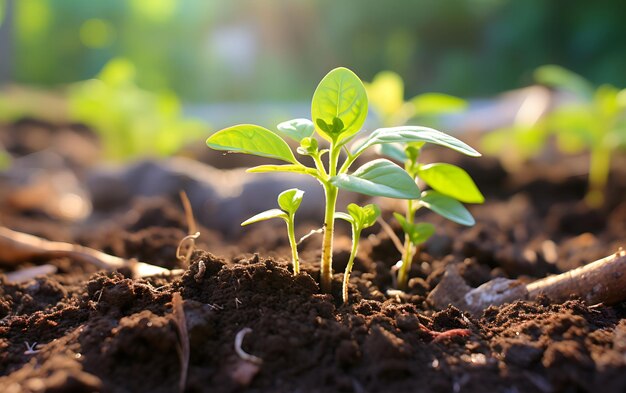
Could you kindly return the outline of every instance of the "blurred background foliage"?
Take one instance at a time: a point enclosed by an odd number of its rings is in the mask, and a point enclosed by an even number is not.
[[[185,102],[270,101],[309,100],[313,85],[332,67],[342,65],[352,68],[366,81],[382,70],[393,70],[404,79],[408,97],[430,90],[465,97],[486,96],[530,84],[534,68],[547,63],[558,64],[583,75],[595,84],[609,83],[626,86],[626,41],[623,34],[626,21],[622,0],[608,0],[592,3],[580,0],[413,0],[386,2],[378,0],[309,1],[305,0],[118,0],[96,1],[54,0],[0,0],[5,39],[0,39],[0,62],[5,64],[0,73],[0,81],[48,87],[94,78],[112,58],[125,58],[137,68],[136,81],[138,87],[153,91],[171,91]]]

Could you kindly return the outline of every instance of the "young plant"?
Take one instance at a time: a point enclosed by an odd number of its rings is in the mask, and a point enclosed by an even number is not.
[[[243,222],[240,226],[245,226],[254,223],[274,218],[281,218],[286,222],[289,242],[292,253],[292,263],[294,275],[300,274],[299,258],[297,248],[297,243],[295,239],[295,214],[302,201],[304,191],[294,188],[282,192],[277,199],[280,209],[273,209],[265,211],[254,216]]]
[[[351,252],[345,271],[343,280],[342,291],[343,302],[348,303],[348,288],[349,278],[356,255],[357,255],[360,236],[363,229],[373,226],[380,215],[380,210],[377,205],[371,204],[362,207],[352,203],[347,206],[348,214],[341,212],[337,213],[336,217],[347,221],[351,224],[352,232],[352,245]]]
[[[381,153],[404,163],[405,169],[410,176],[427,184],[433,190],[423,191],[419,198],[407,200],[405,216],[394,212],[394,216],[402,228],[405,235],[402,257],[397,279],[398,288],[402,290],[406,289],[408,281],[408,276],[417,247],[428,240],[435,232],[434,225],[427,223],[415,223],[415,214],[420,208],[425,207],[454,222],[468,226],[474,225],[475,221],[470,213],[461,202],[470,203],[484,203],[484,198],[467,172],[458,166],[442,163],[423,164],[419,162],[420,152],[426,142],[413,142],[403,145],[382,145],[379,149]]]
[[[441,132],[429,128],[408,126],[377,129],[359,142],[348,145],[361,130],[367,116],[368,98],[362,82],[352,71],[341,67],[330,71],[318,85],[313,96],[311,108],[312,121],[307,119],[297,119],[278,124],[278,134],[257,125],[246,124],[238,125],[216,132],[207,139],[207,144],[210,148],[222,151],[250,154],[281,160],[288,163],[280,165],[263,165],[248,169],[251,173],[274,172],[291,172],[309,175],[318,180],[324,190],[326,207],[324,216],[320,280],[322,292],[330,292],[332,277],[332,260],[334,225],[337,199],[339,189],[356,192],[367,195],[404,199],[420,199],[420,190],[412,177],[398,165],[386,159],[377,159],[363,165],[350,174],[350,168],[357,158],[374,146],[391,143],[428,142],[446,146],[470,155],[481,155],[473,149],[459,140]],[[299,161],[281,135],[299,143],[297,154],[312,157],[313,165],[309,167]],[[324,142],[328,147],[320,150],[320,142]],[[431,205],[436,207],[440,200],[434,200]],[[325,166],[321,159],[327,157]]]

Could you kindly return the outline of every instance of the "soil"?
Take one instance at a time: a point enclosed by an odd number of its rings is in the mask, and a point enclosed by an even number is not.
[[[200,229],[202,234],[188,268],[175,258],[175,249],[188,228],[177,199],[133,196],[96,205],[91,219],[81,224],[64,221],[35,209],[0,203],[0,224],[48,238],[84,244],[124,258],[133,258],[169,268],[185,268],[183,275],[132,280],[125,272],[104,272],[63,259],[39,261],[57,266],[57,273],[22,283],[11,283],[0,273],[0,392],[179,392],[181,377],[182,340],[189,340],[189,360],[184,392],[485,392],[626,392],[626,302],[614,305],[588,304],[576,299],[553,305],[548,298],[490,308],[477,318],[451,307],[436,311],[425,299],[441,278],[447,264],[457,264],[469,285],[477,286],[497,276],[529,280],[571,269],[605,256],[626,245],[626,165],[616,163],[605,208],[592,211],[582,201],[587,179],[566,160],[549,168],[536,164],[512,179],[493,159],[470,160],[433,148],[429,156],[467,167],[489,202],[470,208],[478,223],[469,230],[426,212],[418,218],[434,223],[438,230],[413,263],[409,290],[405,293],[386,292],[392,287],[391,268],[399,257],[389,237],[377,227],[365,233],[350,281],[350,303],[342,305],[340,290],[342,274],[335,274],[333,294],[319,294],[319,238],[313,237],[302,243],[303,274],[292,276],[287,242],[283,226],[254,226],[232,239],[206,221]],[[0,138],[16,157],[43,149],[27,136],[41,132],[49,139],[44,146],[54,146],[56,138],[78,137],[97,150],[97,139],[84,127],[24,121],[0,128]],[[340,232],[335,243],[334,270],[342,273],[348,258],[350,239]],[[181,293],[188,337],[180,336],[172,305],[173,294]],[[263,360],[259,364],[242,359],[235,350],[236,335],[246,328],[252,329],[243,339],[242,350]],[[78,178],[94,163],[64,155]],[[316,225],[307,222],[297,230],[303,234]],[[394,205],[382,201],[387,217]]]

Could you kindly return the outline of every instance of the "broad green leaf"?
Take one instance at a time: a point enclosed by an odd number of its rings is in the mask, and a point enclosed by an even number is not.
[[[294,214],[297,210],[302,202],[304,191],[294,188],[282,192],[278,197],[278,203],[281,209],[286,212],[290,214]]]
[[[262,165],[250,168],[245,171],[251,173],[257,173],[280,172],[290,172],[295,173],[308,174],[314,176],[316,175],[316,171],[314,169],[305,167],[305,166],[298,164],[288,164],[284,165]]]
[[[424,191],[418,203],[421,205],[446,218],[462,225],[471,226],[475,224],[475,220],[469,212],[460,202],[455,199],[442,194],[436,191]]]
[[[593,86],[585,79],[579,75],[562,67],[555,65],[545,65],[536,69],[534,73],[535,80],[540,83],[552,87],[565,89],[586,98],[590,98],[593,94]]]
[[[377,159],[366,164],[357,169],[352,175],[341,174],[330,179],[331,183],[339,188],[372,196],[381,196],[402,199],[412,199],[419,198],[420,192],[414,180],[402,168],[390,161],[385,159]]]
[[[436,116],[440,115],[460,112],[466,109],[467,105],[466,101],[460,98],[440,93],[425,93],[415,97],[410,101],[414,108],[414,116]]]
[[[408,158],[402,146],[398,144],[392,143],[394,144],[381,144],[376,146],[376,152],[380,155],[390,158],[399,162],[405,162]]]
[[[361,128],[367,115],[368,104],[366,91],[360,79],[351,71],[346,68],[340,67],[329,72],[318,85],[313,95],[311,111],[316,130],[322,137],[330,142],[338,141],[356,134]]]
[[[447,147],[467,155],[477,157],[482,155],[471,147],[458,139],[432,128],[415,126],[399,126],[401,127],[381,128],[376,130],[359,145],[356,148],[353,154],[359,155],[365,150],[373,145],[391,143],[425,142],[439,145]]]
[[[315,129],[314,125],[311,120],[302,118],[298,118],[280,123],[277,127],[280,133],[298,142],[301,142],[303,138],[311,137],[314,133]]]
[[[435,226],[429,223],[409,223],[404,216],[398,213],[394,213],[394,216],[401,226],[405,234],[409,235],[409,237],[414,245],[418,245],[423,243],[427,241],[435,232]]]
[[[485,199],[468,173],[460,167],[451,164],[441,163],[433,163],[421,167],[418,172],[418,176],[431,187],[435,190],[443,194],[454,198],[462,202],[469,203],[483,203]]]
[[[241,226],[245,226],[254,223],[271,219],[276,218],[281,218],[287,221],[288,216],[285,212],[279,209],[271,209],[258,214],[241,223]]]
[[[246,124],[226,128],[211,135],[205,143],[211,148],[217,150],[249,154],[265,157],[278,159],[294,163],[298,163],[297,162],[288,144],[277,135],[269,130],[259,126]]]
[[[353,217],[356,224],[359,229],[362,229],[370,227],[374,225],[377,219],[380,214],[380,210],[378,206],[374,204],[369,204],[362,207],[353,203],[352,203],[347,206],[348,214]]]

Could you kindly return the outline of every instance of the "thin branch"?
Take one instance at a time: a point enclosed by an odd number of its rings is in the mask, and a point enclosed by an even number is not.
[[[401,241],[397,236],[389,224],[387,224],[380,216],[376,219],[381,226],[383,230],[387,234],[394,244],[394,245],[401,255],[404,254],[404,246],[403,246]]]

